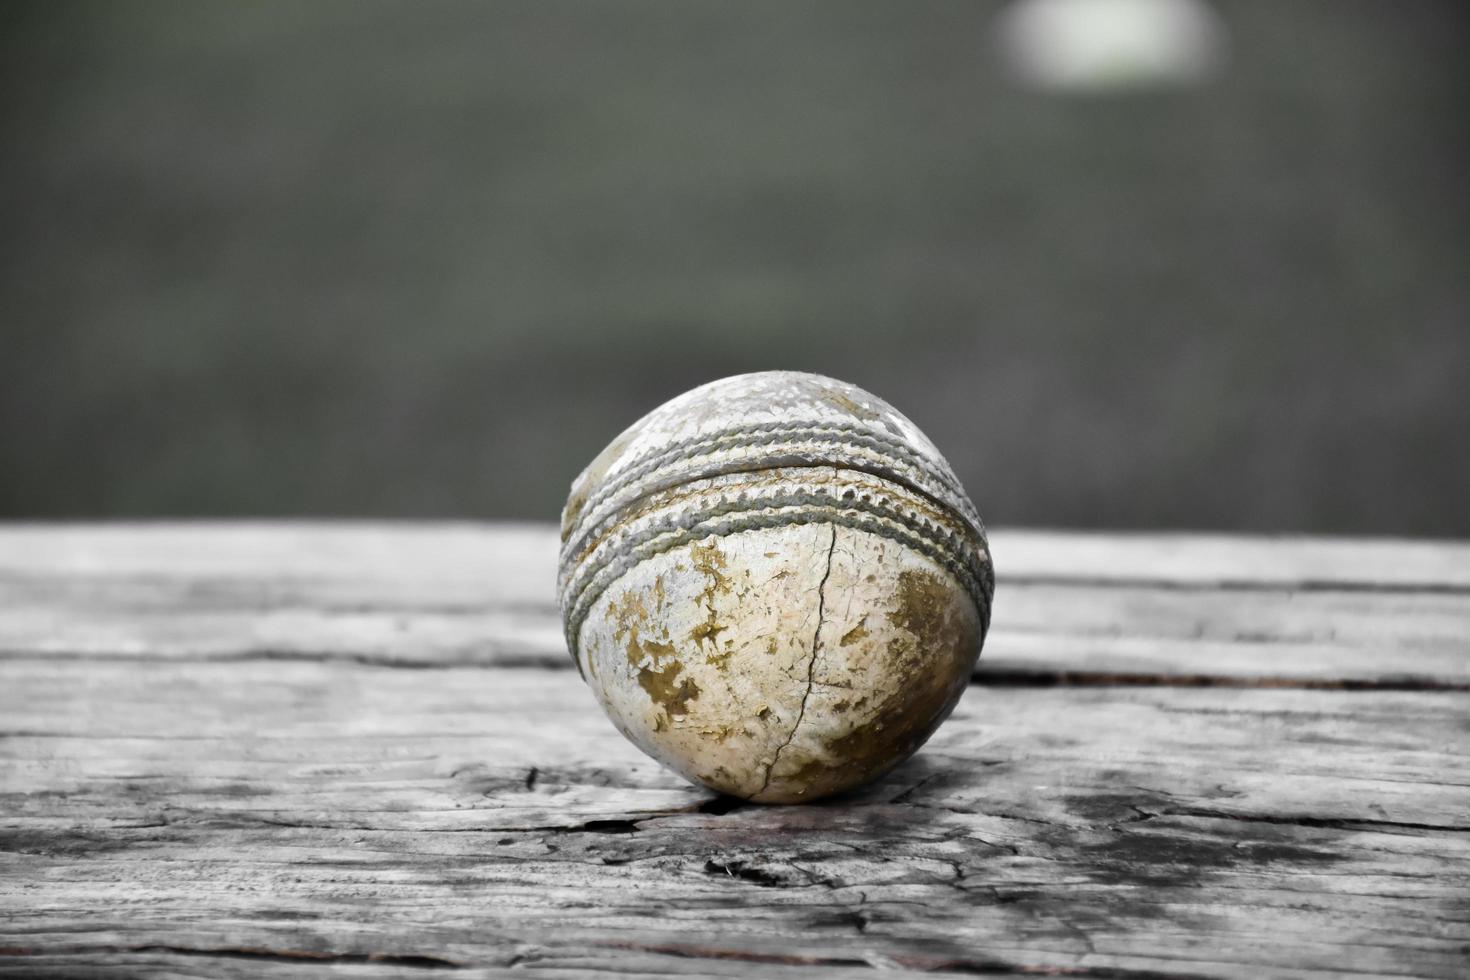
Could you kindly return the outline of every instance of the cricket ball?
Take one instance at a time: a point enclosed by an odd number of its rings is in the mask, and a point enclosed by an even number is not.
[[[698,387],[657,408],[619,435],[576,479],[562,516],[558,592],[569,652],[609,718],[630,741],[672,771],[714,790],[758,802],[783,803],[815,800],[875,779],[914,753],[947,717],[965,690],[988,628],[994,578],[984,527],[949,464],[916,426],[887,403],[855,386],[810,373],[766,372],[731,377]]]

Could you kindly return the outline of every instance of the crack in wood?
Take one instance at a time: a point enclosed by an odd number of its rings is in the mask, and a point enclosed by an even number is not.
[[[1423,594],[1440,595],[1470,595],[1470,585],[1451,582],[1422,581],[1418,582],[1375,582],[1364,580],[1301,579],[1276,581],[1266,578],[1260,580],[1242,579],[1191,580],[1127,576],[1112,577],[1053,574],[1011,575],[1001,579],[1006,586],[1045,586],[1096,589],[1152,589],[1181,592],[1233,592]]]
[[[749,882],[758,886],[783,888],[790,887],[793,883],[789,879],[738,860],[732,860],[721,863],[712,859],[705,861],[704,872],[717,877],[722,876]]]
[[[989,668],[982,664],[970,679],[971,686],[996,687],[1203,687],[1340,691],[1470,692],[1470,684],[1413,676],[1374,678],[1308,678],[1220,675],[1193,673],[1166,674],[1162,673],[1028,669],[1020,668]]]
[[[328,964],[372,964],[425,969],[461,969],[466,965],[440,956],[381,952],[359,953],[281,949],[258,947],[193,947],[164,944],[141,944],[130,946],[91,947],[69,952],[97,952],[115,954],[161,953],[181,956],[292,962],[308,962]],[[0,948],[0,954],[16,956],[41,956],[51,951],[20,947]]]
[[[942,957],[908,954],[892,954],[869,958],[842,957],[760,952],[687,944],[651,944],[628,942],[611,942],[598,945],[607,948],[693,959],[730,960],[757,964],[808,967],[843,967],[882,970],[896,967],[925,973],[994,976],[1017,976],[1034,975],[1088,978],[1092,980],[1194,980],[1202,975],[1113,967],[1042,965],[1007,961],[996,958],[962,957]]]
[[[1368,831],[1388,829],[1418,830],[1447,833],[1470,833],[1470,824],[1441,824],[1362,818],[1333,818],[1293,815],[1245,814],[1203,808],[1170,808],[1150,816],[1177,816],[1259,823],[1354,831]]]
[[[925,786],[939,778],[943,773],[935,773],[927,776],[905,790],[894,796],[889,801],[890,804],[901,804],[906,802]]]
[[[367,667],[421,671],[472,669],[497,670],[538,670],[571,673],[575,668],[564,651],[508,650],[484,641],[469,642],[458,652],[439,651],[423,659],[337,650],[302,650],[259,648],[207,654],[170,653],[166,658],[150,653],[116,650],[0,649],[0,661],[152,663],[223,665],[268,662],[357,665]]]
[[[661,811],[649,812],[626,818],[596,819],[568,826],[542,825],[523,827],[470,828],[437,828],[421,831],[427,833],[545,834],[632,834],[643,830],[642,824],[648,821],[695,814],[722,816],[750,807],[750,802],[727,796],[716,796],[693,805]],[[261,821],[282,826],[300,826],[306,828],[372,830],[377,828],[367,827],[338,827],[334,825],[308,824],[283,824],[277,821]],[[527,783],[533,782],[528,775]]]

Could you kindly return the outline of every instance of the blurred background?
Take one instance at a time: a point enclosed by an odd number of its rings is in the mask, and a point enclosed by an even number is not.
[[[1470,112],[1470,5],[1445,2],[1070,0],[1013,3],[345,2],[7,4],[0,19],[0,517],[375,516],[555,519],[573,475],[627,423],[670,396],[717,376],[778,367],[833,374],[883,396],[915,420],[949,457],[990,524],[1470,536]]]

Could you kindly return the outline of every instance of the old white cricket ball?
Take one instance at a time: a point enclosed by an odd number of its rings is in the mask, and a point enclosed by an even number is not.
[[[619,435],[576,480],[562,516],[558,591],[567,641],[576,666],[617,728],[648,755],[690,780],[745,799],[776,803],[814,800],[874,779],[914,753],[950,713],[966,687],[987,630],[994,579],[983,525],[949,465],[916,426],[885,402],[854,386],[810,373],[769,372],[732,377],[701,386],[659,407]]]

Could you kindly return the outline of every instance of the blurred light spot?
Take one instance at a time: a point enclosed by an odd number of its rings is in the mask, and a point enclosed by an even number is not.
[[[1111,92],[1199,83],[1216,75],[1224,65],[1228,44],[1227,29],[1215,11],[1203,0],[1020,0],[1003,10],[996,29],[1007,68],[1018,81],[1039,88],[1072,92]]]

